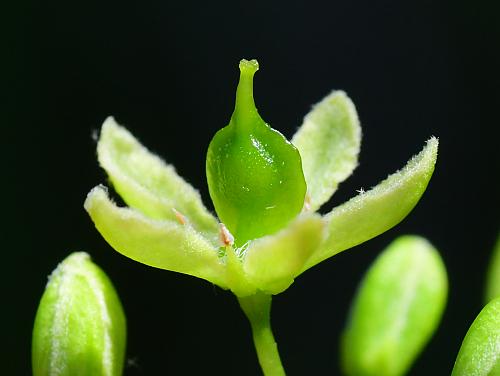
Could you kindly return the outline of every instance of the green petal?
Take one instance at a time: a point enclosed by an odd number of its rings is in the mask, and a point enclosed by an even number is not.
[[[216,248],[205,238],[188,224],[182,224],[175,221],[165,220],[161,221],[148,218],[138,211],[128,208],[119,208],[110,200],[105,189],[99,185],[89,193],[85,202],[85,208],[93,220],[96,227],[103,237],[115,250],[132,259],[150,266],[191,275],[207,280],[224,288],[226,287],[224,276],[224,266],[218,257]]]
[[[313,109],[306,115],[302,126],[293,137],[292,142],[300,151],[303,169],[307,185],[310,208],[313,212],[330,199],[340,183],[350,176],[357,165],[361,139],[361,129],[355,107],[344,91],[334,91],[313,107]]]
[[[301,216],[287,227],[276,234],[259,239],[252,242],[246,252],[244,263],[244,270],[251,281],[261,290],[267,293],[276,294],[286,290],[300,272],[305,263],[321,242],[323,238],[324,222],[318,214]]]
[[[452,376],[496,376],[500,375],[500,298],[496,298],[485,306],[474,321],[468,331],[464,339],[460,349],[452,372]]]
[[[500,297],[500,233],[499,235],[496,244],[492,253],[491,259],[489,265],[487,276],[486,289],[486,303],[497,297]]]
[[[173,166],[166,163],[143,146],[124,128],[118,125],[113,118],[109,116],[103,124],[97,148],[98,158],[100,165],[108,174],[115,189],[129,206],[137,209],[149,217],[156,219],[175,219],[174,209],[186,217],[189,222],[198,230],[202,232],[212,240],[217,238],[218,230],[218,222],[208,211],[203,204],[199,193],[188,183],[177,174]]]
[[[394,241],[375,261],[366,274],[361,284],[354,302],[348,324],[343,334],[342,349],[342,360],[345,373],[349,376],[401,376],[406,373],[436,329],[441,319],[445,306],[448,286],[446,269],[436,249],[424,239],[416,236],[403,236]]]
[[[438,140],[433,137],[427,141],[426,145],[422,151],[411,159],[403,169],[391,175],[369,191],[361,193],[347,202],[335,208],[324,217],[327,221],[327,239],[320,248],[311,258],[306,269],[342,251],[355,246],[383,233],[397,224],[412,210],[424,192],[433,173],[437,156]]]
[[[118,376],[122,374],[124,362],[126,339],[126,321],[122,306],[110,280],[100,268],[92,262],[88,254],[81,252],[71,254],[52,272],[38,308],[33,331],[32,356],[33,376],[48,376],[52,375],[67,376],[79,375],[84,376]]]

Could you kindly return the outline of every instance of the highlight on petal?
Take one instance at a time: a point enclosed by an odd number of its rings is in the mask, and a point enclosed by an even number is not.
[[[342,251],[353,247],[385,232],[400,222],[414,207],[424,192],[433,173],[436,161],[438,148],[438,138],[432,137],[421,152],[410,160],[404,168],[390,176],[369,191],[361,193],[347,202],[335,208],[325,216],[327,223],[327,237],[325,241],[316,253],[312,255],[304,270]]]
[[[336,190],[339,184],[352,174],[358,163],[358,157],[361,141],[361,128],[355,106],[344,91],[333,91],[314,107],[305,117],[302,125],[294,136],[292,142],[298,149],[301,155],[303,170],[307,184],[310,209],[315,212],[323,203],[327,202]]]
[[[500,298],[496,298],[491,301],[483,308],[470,327],[463,341],[458,354],[451,376],[491,376],[500,375]]]
[[[108,117],[102,127],[97,148],[98,159],[101,166],[108,174],[114,188],[128,205],[155,219],[175,219],[176,212],[183,214],[193,226],[211,239],[216,239],[218,232],[218,222],[214,216],[210,214],[203,204],[199,192],[177,174],[173,166],[165,163],[162,159],[150,152],[135,139],[133,135],[124,128],[118,125],[112,117]]]
[[[299,274],[305,263],[317,248],[323,239],[324,222],[318,214],[306,214],[299,217],[283,230],[273,235],[267,236],[252,242],[246,252],[244,260],[244,270],[247,276],[260,290],[273,294],[277,294],[287,289]]]
[[[448,286],[446,269],[438,251],[425,239],[417,236],[402,236],[395,240],[380,254],[367,271],[359,288],[352,306],[349,319],[342,338],[342,363],[345,375],[352,376],[404,376],[437,328],[445,308]]]
[[[218,255],[218,250],[203,236],[187,223],[182,224],[173,220],[152,220],[134,209],[117,207],[109,198],[104,187],[98,185],[88,195],[84,205],[98,230],[107,242],[118,252],[136,261],[155,267],[191,275],[207,280],[226,289],[224,277],[224,266]]]

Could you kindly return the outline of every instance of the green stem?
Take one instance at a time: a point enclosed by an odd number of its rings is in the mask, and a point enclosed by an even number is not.
[[[238,298],[241,308],[245,313],[251,325],[254,343],[262,370],[265,376],[285,376],[285,372],[282,366],[277,346],[272,333],[270,322],[270,315],[272,296],[262,293],[258,293],[249,297]]]

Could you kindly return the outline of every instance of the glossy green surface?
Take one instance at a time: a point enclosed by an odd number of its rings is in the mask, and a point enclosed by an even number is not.
[[[33,330],[32,351],[33,376],[118,376],[122,374],[125,353],[126,335],[125,315],[118,297],[110,281],[103,271],[93,263],[87,253],[73,253],[60,264],[51,275],[39,305]]]
[[[460,349],[452,372],[452,376],[500,376],[500,298],[496,298],[485,306],[474,321],[468,331],[463,341]]]
[[[253,97],[253,77],[258,68],[258,62],[242,60],[240,64],[240,81],[237,89],[235,109],[229,125],[218,131],[210,143],[207,154],[206,169],[209,191],[219,218],[234,236],[236,245],[242,246],[246,241],[270,234],[282,228],[303,209],[306,186],[302,170],[300,155],[296,148],[279,133],[271,128],[262,120],[255,107]]]
[[[366,274],[359,288],[351,310],[349,320],[342,339],[342,364],[345,374],[349,376],[400,376],[405,374],[439,325],[446,302],[448,285],[446,269],[436,249],[423,238],[415,236],[404,236],[395,240],[375,261]]]

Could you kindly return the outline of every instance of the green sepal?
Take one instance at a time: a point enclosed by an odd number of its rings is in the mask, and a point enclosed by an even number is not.
[[[110,200],[104,187],[98,185],[88,195],[84,205],[97,229],[108,243],[118,252],[134,260],[150,266],[191,275],[207,280],[226,289],[224,275],[224,264],[218,256],[218,249],[207,239],[187,222],[183,224],[173,220],[155,220],[147,217],[137,210],[118,207]]]
[[[420,153],[412,158],[403,169],[391,175],[369,191],[361,193],[347,202],[335,208],[323,218],[327,221],[326,240],[318,250],[307,263],[304,270],[342,251],[353,247],[381,234],[399,223],[414,207],[426,189],[435,167],[438,147],[438,140],[433,137],[427,141],[426,145]]]
[[[405,374],[437,328],[445,307],[448,287],[446,269],[436,249],[425,239],[415,236],[403,236],[394,241],[374,262],[363,279],[351,308],[350,317],[342,339],[342,365],[347,376],[400,376]]]
[[[177,174],[173,166],[166,163],[160,158],[149,151],[137,141],[133,135],[124,128],[118,125],[112,117],[108,117],[103,124],[97,147],[98,160],[102,168],[106,171],[115,190],[129,206],[138,210],[152,219],[168,219],[175,220],[175,210],[185,216],[192,226],[212,240],[217,238],[218,230],[218,222],[203,204],[199,192]]]
[[[320,216],[315,214],[306,214],[300,216],[284,229],[275,234],[253,241],[246,251],[244,261],[244,270],[249,279],[262,291],[269,294],[277,294],[287,289],[293,282],[295,277],[299,274],[305,263],[317,248],[323,239],[324,222]]]
[[[253,295],[257,292],[257,287],[249,280],[245,274],[241,257],[241,249],[236,249],[231,246],[227,246],[225,249],[226,277],[227,283],[234,295],[238,297],[245,297]]]
[[[487,275],[486,287],[485,296],[485,303],[487,303],[495,298],[500,297],[500,232],[493,250],[488,268]]]
[[[240,81],[237,89],[235,109],[229,125],[218,131],[212,140],[207,151],[206,170],[209,191],[218,216],[234,236],[236,246],[240,247],[250,240],[274,233],[287,225],[303,208],[306,189],[299,152],[282,134],[271,128],[262,120],[255,107],[253,96],[253,77],[258,68],[257,61],[241,60],[240,65]]]
[[[452,376],[500,376],[500,298],[495,298],[484,307],[474,321],[468,331],[463,341],[460,349],[452,372]]]
[[[71,253],[51,274],[38,308],[33,331],[32,348],[32,367],[34,376],[120,376],[123,370],[126,342],[126,319],[118,296],[109,279],[101,269],[93,263],[87,253]]]
[[[338,185],[352,174],[358,163],[358,157],[361,141],[361,129],[355,106],[344,91],[333,91],[317,104],[313,108],[305,117],[302,125],[292,139],[292,142],[300,152],[304,174],[307,185],[307,194],[306,203],[311,211],[316,211],[324,203],[328,201],[337,189]]]

